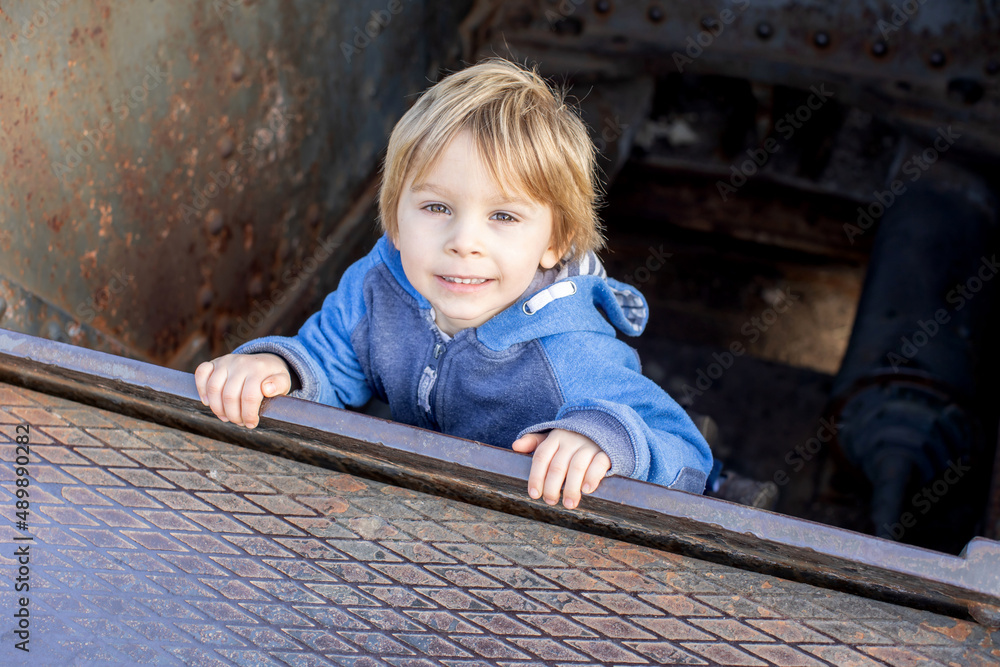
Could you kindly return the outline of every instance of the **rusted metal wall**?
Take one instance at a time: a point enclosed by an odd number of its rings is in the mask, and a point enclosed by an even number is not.
[[[269,0],[172,1],[108,0],[91,3],[43,1],[0,2],[0,326],[183,368],[274,328],[285,311],[329,287],[358,239],[366,238],[373,222],[372,182],[389,132],[414,96],[458,56],[457,27],[469,3],[431,3],[426,0],[368,0],[346,3]]]

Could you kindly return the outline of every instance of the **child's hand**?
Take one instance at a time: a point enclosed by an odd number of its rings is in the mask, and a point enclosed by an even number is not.
[[[515,441],[512,446],[515,451],[526,453],[534,452],[528,483],[529,496],[536,499],[542,496],[547,504],[554,505],[559,501],[561,487],[563,491],[563,503],[566,508],[573,509],[579,504],[581,493],[589,493],[595,490],[611,467],[611,461],[595,442],[583,435],[570,431],[555,429],[546,434],[538,433],[527,434]]]
[[[198,392],[203,404],[209,407],[223,421],[254,428],[259,422],[258,412],[263,398],[286,394],[291,389],[291,378],[288,366],[280,356],[268,353],[251,355],[229,354],[199,365],[195,372],[195,379]]]

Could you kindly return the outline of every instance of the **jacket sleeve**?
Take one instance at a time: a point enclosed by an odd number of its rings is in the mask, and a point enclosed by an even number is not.
[[[627,344],[609,337],[587,336],[584,341],[571,334],[547,337],[542,342],[565,401],[553,420],[525,428],[518,436],[558,428],[579,433],[593,440],[611,458],[612,466],[608,474],[629,477],[695,493],[702,493],[712,465],[712,457],[709,446],[681,406],[656,384],[641,374],[637,354]]]
[[[362,326],[366,311],[364,295],[364,280],[373,264],[373,255],[369,255],[348,268],[335,291],[327,295],[321,309],[309,318],[294,337],[268,336],[250,341],[233,350],[237,354],[272,353],[282,357],[298,377],[301,388],[288,395],[336,407],[364,405],[372,395],[372,390],[357,355],[355,344],[364,344]]]

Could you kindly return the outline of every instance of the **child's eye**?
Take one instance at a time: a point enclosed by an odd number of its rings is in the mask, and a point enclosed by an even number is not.
[[[518,221],[514,217],[507,213],[503,212],[496,212],[492,217],[497,220],[501,222],[508,223],[512,223]]]
[[[449,212],[446,206],[436,203],[434,204],[430,204],[424,207],[424,209],[432,213],[439,214],[446,214]]]

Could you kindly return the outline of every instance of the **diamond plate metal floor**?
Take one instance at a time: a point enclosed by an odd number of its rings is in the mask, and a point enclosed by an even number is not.
[[[0,383],[0,565],[10,581],[0,593],[0,663],[62,666],[107,664],[445,667],[622,664],[775,665],[1000,665],[1000,635],[974,623],[747,572],[532,521],[275,457]],[[30,570],[30,655],[15,649],[16,611],[14,537],[32,534]],[[31,426],[30,513],[27,533],[15,528],[15,428],[23,423]]]

